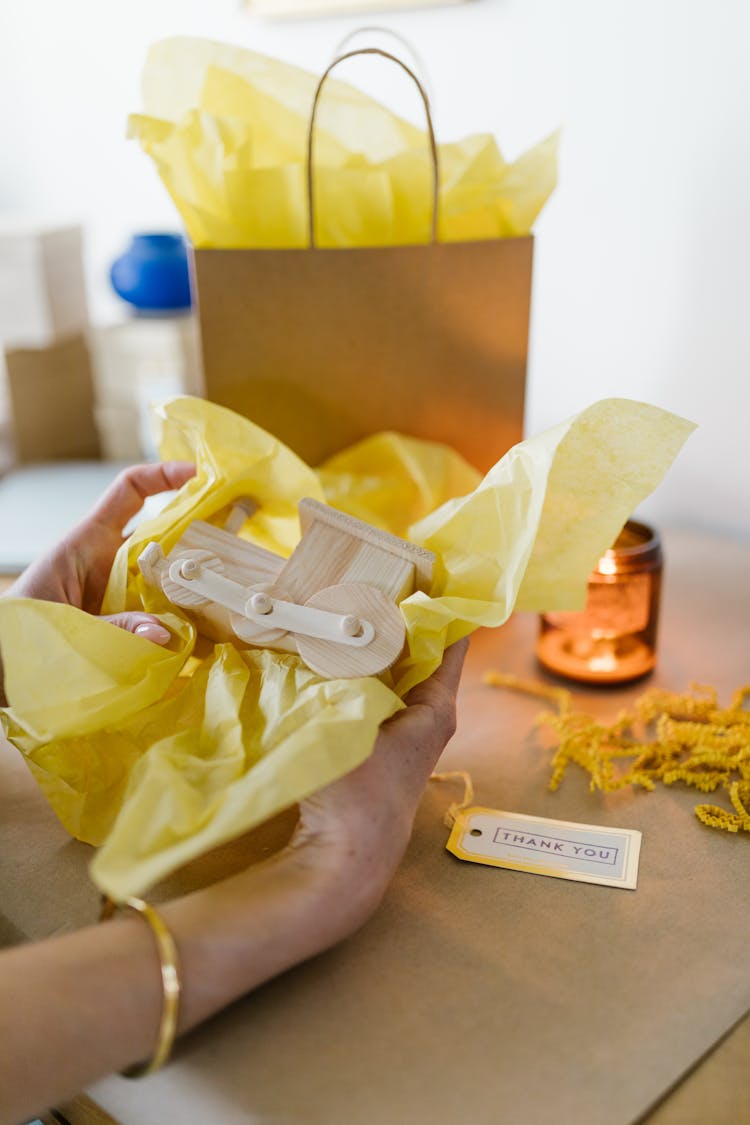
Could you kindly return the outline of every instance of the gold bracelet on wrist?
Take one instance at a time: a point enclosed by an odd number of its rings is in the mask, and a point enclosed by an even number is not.
[[[120,1073],[127,1078],[139,1078],[154,1073],[168,1061],[175,1039],[177,1026],[181,985],[177,948],[171,933],[161,916],[154,907],[137,897],[131,897],[116,905],[106,900],[101,916],[102,920],[111,917],[116,907],[128,907],[141,915],[147,922],[155,939],[160,960],[163,1000],[157,1045],[152,1057],[144,1062],[135,1064]]]

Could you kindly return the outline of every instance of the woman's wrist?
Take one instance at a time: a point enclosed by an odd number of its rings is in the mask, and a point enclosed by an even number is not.
[[[354,886],[344,886],[335,875],[333,865],[318,865],[312,856],[287,848],[278,855],[224,881],[159,908],[177,943],[182,970],[182,997],[178,1031],[186,1031],[262,983],[322,951],[356,931],[376,904],[369,889],[358,902]]]

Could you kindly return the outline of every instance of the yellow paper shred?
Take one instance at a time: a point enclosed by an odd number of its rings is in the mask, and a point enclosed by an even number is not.
[[[726,709],[718,705],[716,688],[693,684],[689,693],[675,693],[652,688],[641,696],[609,726],[601,723],[590,715],[572,710],[570,692],[490,670],[483,679],[488,684],[556,700],[559,711],[538,716],[537,723],[553,729],[559,741],[552,759],[551,791],[558,788],[570,765],[578,765],[589,774],[591,791],[611,792],[631,786],[653,791],[658,782],[667,785],[682,783],[707,794],[723,787],[735,811],[704,803],[695,807],[696,816],[707,826],[731,832],[750,831],[750,711],[744,705],[750,694],[750,685],[738,688]],[[656,738],[646,742],[645,733],[652,728]]]
[[[556,703],[560,714],[566,714],[570,709],[573,695],[566,689],[558,688],[536,681],[520,678],[512,674],[502,673],[495,671],[487,671],[483,677],[483,682],[492,686],[513,688],[513,690],[539,698],[551,700]]]

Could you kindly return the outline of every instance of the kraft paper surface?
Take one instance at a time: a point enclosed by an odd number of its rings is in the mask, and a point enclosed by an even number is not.
[[[71,607],[16,599],[0,600],[0,636],[9,705],[2,714],[6,733],[22,752],[68,832],[101,848],[90,869],[97,886],[116,899],[142,891],[178,866],[259,824],[355,767],[370,754],[381,722],[403,706],[402,696],[439,666],[445,646],[483,626],[502,626],[517,603],[531,609],[582,607],[588,574],[640,501],[656,486],[693,426],[650,405],[615,399],[600,402],[559,426],[515,447],[468,494],[455,496],[471,482],[471,472],[444,449],[416,441],[384,438],[342,453],[317,476],[275,439],[245,419],[207,401],[178,397],[158,410],[162,457],[194,460],[198,471],[157,518],[143,522],[118,552],[102,612],[144,607],[162,615],[174,638],[167,651]],[[296,656],[195,641],[195,630],[163,596],[146,590],[136,560],[147,542],[156,540],[167,552],[192,518],[221,520],[233,498],[252,495],[261,506],[242,531],[256,542],[288,556],[299,536],[295,504],[306,495],[322,497],[324,485],[332,499],[345,490],[363,515],[371,508],[379,525],[404,531],[398,496],[410,495],[410,540],[437,553],[436,576],[430,593],[416,593],[400,603],[408,640],[406,654],[384,677],[326,681],[309,671]],[[30,655],[41,652],[60,676],[41,676]],[[382,485],[372,459],[382,458]]]
[[[159,1125],[176,1119],[187,1125],[383,1125],[384,1120],[420,1125],[452,1125],[467,1118],[479,1125],[518,1121],[544,1125],[735,1125],[750,1119],[750,1091],[746,1080],[750,1025],[747,1018],[727,1041],[722,1038],[750,1006],[748,836],[714,832],[699,823],[693,812],[697,794],[691,789],[591,794],[585,775],[572,772],[556,793],[548,793],[551,751],[534,725],[541,701],[481,683],[489,668],[554,683],[533,661],[538,622],[533,614],[515,614],[501,630],[481,630],[473,637],[459,694],[458,730],[439,768],[471,771],[478,802],[529,813],[642,830],[643,842],[638,890],[627,892],[462,864],[447,852],[443,815],[462,787],[432,782],[424,796],[409,849],[378,911],[356,936],[245,997],[179,1043],[168,1068],[136,1083],[115,1076],[101,1080],[88,1092],[123,1125]],[[648,685],[670,691],[684,690],[691,680],[715,684],[724,702],[747,673],[750,545],[704,532],[661,530],[666,562],[656,669]],[[94,922],[99,898],[85,875],[91,849],[67,836],[30,777],[18,752],[0,740],[0,942],[37,939]],[[200,861],[204,882],[229,875],[269,852],[268,826]],[[608,722],[645,690],[638,683],[609,689],[574,687],[576,705]],[[183,869],[158,891],[157,900],[187,892],[198,884]]]
[[[294,66],[239,48],[191,38],[172,38],[157,43],[150,49],[143,76],[144,113],[130,116],[129,132],[153,159],[196,247],[290,248],[308,246],[307,133],[317,77]],[[347,83],[330,78],[325,85],[315,129],[315,229],[319,246],[337,247],[400,245],[429,241],[432,215],[432,171],[426,135]],[[527,235],[555,185],[557,136],[553,134],[513,162],[505,162],[493,136],[477,135],[437,147],[440,174],[438,239],[447,242]]]

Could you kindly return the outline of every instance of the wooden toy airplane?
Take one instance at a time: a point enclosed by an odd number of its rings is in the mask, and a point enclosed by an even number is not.
[[[162,589],[168,600],[191,613],[200,631],[218,641],[230,640],[297,653],[312,670],[327,678],[348,678],[379,674],[396,661],[405,643],[405,626],[397,603],[417,589],[429,591],[435,559],[435,554],[307,497],[299,503],[302,538],[288,560],[239,538],[235,534],[257,505],[250,498],[236,502],[223,528],[195,519],[166,557],[157,543],[149,543],[137,562],[147,584]]]

